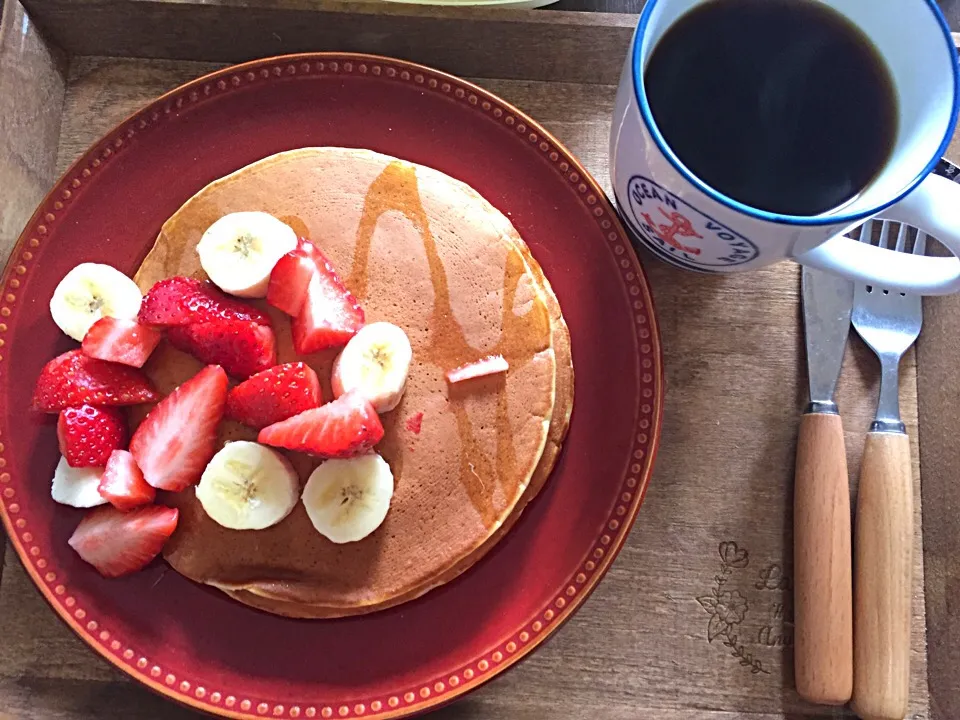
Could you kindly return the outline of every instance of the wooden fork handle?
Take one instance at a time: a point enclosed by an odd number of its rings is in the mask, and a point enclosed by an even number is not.
[[[913,531],[913,489],[908,435],[900,433],[872,432],[867,435],[861,470],[857,507],[855,550],[854,637],[854,672],[853,709],[864,720],[902,720],[908,710],[911,613],[911,594]]]
[[[853,676],[850,498],[846,457],[841,418],[835,414],[809,413],[801,418],[796,464],[794,503],[794,547],[795,681],[798,693],[807,700],[818,704],[844,705],[851,697]]]

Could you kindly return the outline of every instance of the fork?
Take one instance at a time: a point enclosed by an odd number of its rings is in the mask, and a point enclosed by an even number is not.
[[[860,336],[879,358],[881,365],[880,392],[876,415],[866,439],[860,475],[856,514],[854,600],[854,682],[852,707],[863,718],[901,720],[908,708],[913,530],[913,493],[909,441],[900,417],[898,389],[898,369],[901,358],[918,337],[922,323],[921,297],[861,284],[855,290],[852,324]],[[910,226],[900,224],[894,249],[905,253]],[[879,235],[879,247],[890,247],[891,223],[883,220]],[[925,254],[927,235],[918,229],[912,250],[915,255]],[[870,243],[873,236],[873,220],[861,226],[860,241]]]

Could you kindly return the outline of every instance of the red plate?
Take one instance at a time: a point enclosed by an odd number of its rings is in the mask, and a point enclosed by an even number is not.
[[[647,283],[617,216],[595,181],[560,143],[526,115],[481,88],[431,69],[381,57],[324,53],[261,60],[215,72],[168,93],[115,128],[72,166],[41,205],[21,237],[4,274],[0,315],[0,506],[7,531],[28,572],[57,613],[97,652],[134,678],[174,700],[231,718],[389,717],[407,715],[451,700],[483,683],[528,654],[574,612],[607,570],[631,526],[647,485],[659,436],[663,391],[661,348]],[[47,359],[76,346],[54,326],[46,307],[56,284],[71,267],[83,261],[107,262],[132,275],[170,214],[205,184],[271,153],[314,144],[365,147],[433,167],[469,183],[511,218],[554,286],[572,333],[576,378],[575,410],[563,454],[545,489],[503,541],[465,576],[399,608],[345,620],[295,621],[260,613],[181,577],[161,562],[122,580],[104,580],[68,548],[67,540],[83,513],[52,502],[48,488],[58,456],[53,417],[27,413],[35,377]]]

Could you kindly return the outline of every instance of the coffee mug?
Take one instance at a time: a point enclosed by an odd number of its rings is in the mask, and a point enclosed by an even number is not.
[[[638,242],[664,260],[682,268],[706,272],[729,272],[756,269],[787,258],[859,281],[902,292],[942,295],[960,290],[960,261],[955,257],[924,257],[861,243],[843,235],[872,216],[908,223],[925,231],[960,257],[960,186],[932,172],[950,142],[957,119],[960,84],[956,52],[951,33],[934,0],[901,0],[875,3],[862,0],[822,0],[860,28],[886,60],[899,101],[899,127],[889,159],[877,175],[854,199],[837,209],[811,216],[786,215],[750,207],[712,188],[687,169],[667,143],[653,118],[644,87],[644,69],[660,37],[683,14],[707,0],[646,0],[620,79],[611,131],[610,150],[612,183],[618,207]]]

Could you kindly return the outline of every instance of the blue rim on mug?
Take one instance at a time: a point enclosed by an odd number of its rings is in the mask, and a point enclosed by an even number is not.
[[[643,37],[654,9],[661,0],[647,0],[641,13],[632,48],[632,79],[634,92],[643,121],[659,149],[675,169],[689,182],[713,200],[731,209],[756,219],[782,224],[808,226],[832,225],[858,221],[874,215],[901,200],[918,186],[937,165],[944,154],[953,136],[960,108],[960,66],[956,60],[957,50],[949,27],[934,0],[923,0],[940,26],[950,55],[955,59],[951,65],[953,74],[953,92],[951,118],[942,141],[925,167],[897,197],[872,208],[855,213],[817,216],[800,216],[777,213],[757,209],[740,202],[714,189],[695,176],[679,159],[668,145],[655,123],[645,94],[642,90],[643,82],[640,54]]]

